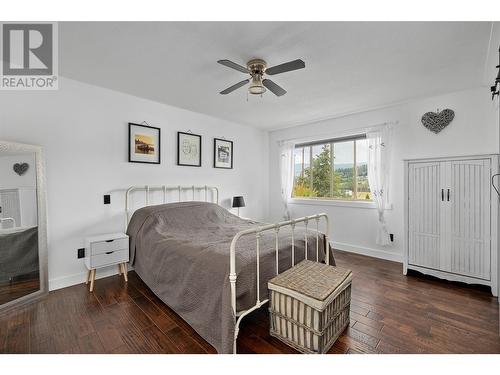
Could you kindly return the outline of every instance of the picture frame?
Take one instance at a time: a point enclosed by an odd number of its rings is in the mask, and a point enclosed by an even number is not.
[[[233,141],[228,140],[221,138],[214,138],[214,168],[229,169],[233,169]]]
[[[132,123],[128,123],[128,161],[132,163],[161,164],[161,129],[159,128],[141,124]]]
[[[189,132],[177,132],[177,165],[182,166],[186,166],[201,167],[202,163],[202,136],[200,135]]]

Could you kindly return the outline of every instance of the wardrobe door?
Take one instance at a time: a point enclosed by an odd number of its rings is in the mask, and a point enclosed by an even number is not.
[[[441,269],[442,255],[441,249],[443,245],[440,234],[442,225],[442,216],[441,212],[442,200],[444,197],[441,186],[442,166],[440,162],[426,162],[424,163],[412,163],[409,165],[408,184],[409,189],[408,194],[408,208],[409,212],[408,223],[409,232],[408,245],[408,263],[410,264],[433,269]]]
[[[451,272],[482,279],[490,280],[490,196],[489,179],[491,166],[489,159],[479,159],[476,160],[450,161],[450,197],[446,199],[450,206],[450,257]]]

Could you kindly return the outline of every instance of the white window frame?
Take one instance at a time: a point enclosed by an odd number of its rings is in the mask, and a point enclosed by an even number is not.
[[[293,197],[288,200],[288,204],[295,205],[332,206],[345,207],[351,207],[363,209],[376,209],[376,205],[372,200],[368,201],[358,200],[327,199],[323,198],[293,198]],[[389,208],[387,209],[392,209],[392,206]]]
[[[291,196],[288,200],[288,203],[292,204],[315,205],[325,205],[362,208],[376,208],[376,204],[371,200],[351,199],[353,200],[320,197],[316,198],[300,197],[295,197]],[[366,133],[362,132],[354,135],[342,136],[302,143],[298,143],[294,148],[311,147],[311,153],[312,151],[312,146],[319,145],[329,144],[332,150],[332,144],[349,141],[354,141],[362,139],[366,139]],[[353,157],[354,166],[356,167],[356,142],[354,142]],[[312,164],[312,154],[308,163]],[[295,187],[295,176],[294,178],[293,187]],[[357,175],[353,177],[356,182]],[[293,194],[293,188],[291,193]],[[356,194],[356,191],[352,192]]]

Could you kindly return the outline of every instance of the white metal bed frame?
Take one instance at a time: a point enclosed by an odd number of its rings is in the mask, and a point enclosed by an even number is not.
[[[308,247],[308,230],[309,222],[314,222],[316,227],[312,230],[316,233],[315,261],[319,262],[319,244],[320,238],[319,223],[322,218],[325,222],[325,260],[326,264],[330,263],[329,255],[328,240],[329,219],[326,213],[318,214],[280,222],[275,224],[270,224],[244,230],[237,233],[232,239],[230,247],[230,269],[229,278],[231,294],[231,306],[235,324],[234,328],[233,353],[236,354],[237,350],[237,339],[239,332],[239,327],[243,318],[260,307],[269,302],[268,298],[260,300],[260,238],[264,232],[274,231],[275,239],[275,257],[276,263],[275,270],[276,276],[279,272],[279,232],[282,227],[291,227],[291,260],[292,268],[295,264],[295,228],[297,224],[303,224],[305,228],[305,239],[304,258],[309,260]],[[237,311],[236,296],[236,284],[237,280],[236,265],[236,246],[239,239],[243,236],[254,235],[256,240],[256,302],[254,306],[245,310]],[[187,190],[192,192],[192,199],[194,202],[197,191],[204,191],[204,201],[208,202],[208,192],[211,192],[211,202],[219,204],[219,191],[217,187],[209,186],[197,186],[193,185],[189,186],[151,186],[148,185],[144,186],[134,186],[127,188],[125,196],[125,232],[130,219],[130,194],[135,191],[144,191],[145,195],[145,205],[150,206],[150,194],[154,191],[163,191],[163,203],[168,203],[166,194],[170,191],[178,191],[178,202],[182,201],[182,192]]]

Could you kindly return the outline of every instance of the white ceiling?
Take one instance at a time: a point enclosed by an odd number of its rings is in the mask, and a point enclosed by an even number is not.
[[[72,22],[59,24],[60,74],[66,77],[240,123],[268,129],[273,129],[309,122],[355,111],[364,110],[414,98],[454,91],[486,84],[484,76],[491,26],[490,22],[237,22],[189,22],[115,23]],[[224,97],[217,92],[247,77],[244,74],[215,63],[220,59],[229,59],[244,66],[250,58],[264,58],[271,66],[299,58],[305,61],[306,69],[276,75],[271,78],[289,92],[281,98],[269,92],[262,97],[250,97],[247,102],[246,88],[242,88]]]

